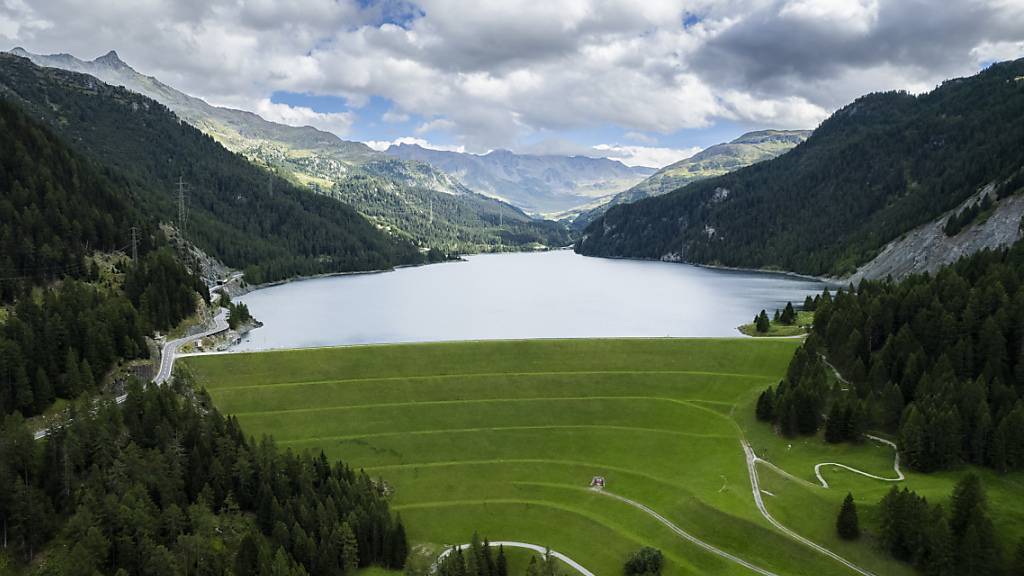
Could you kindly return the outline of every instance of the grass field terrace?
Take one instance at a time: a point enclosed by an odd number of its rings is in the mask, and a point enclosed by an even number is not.
[[[784,466],[798,481],[760,466],[769,511],[792,528],[880,575],[912,574],[908,567],[891,561],[868,540],[851,544],[835,539],[834,514],[848,489],[865,489],[865,518],[889,485],[851,474],[829,473],[830,490],[812,485],[814,461],[841,461],[883,476],[892,473],[892,451],[873,445],[832,447],[812,438],[794,447],[752,419],[752,404],[763,387],[778,381],[799,341],[742,339],[626,339],[506,341],[370,346],[189,357],[185,364],[223,412],[236,415],[249,435],[271,434],[284,449],[319,450],[384,480],[393,488],[392,504],[405,521],[412,543],[424,554],[436,554],[448,545],[467,542],[474,530],[494,540],[514,540],[549,546],[601,575],[620,574],[626,557],[644,544],[665,552],[668,574],[749,575],[752,571],[685,541],[646,513],[588,488],[593,475],[607,478],[607,491],[643,503],[689,533],[758,566],[780,574],[846,575],[855,572],[775,531],[755,507],[740,439],[745,436],[759,453]],[[1021,494],[1014,478],[989,478],[990,497],[1003,504],[1002,492]],[[1021,504],[1005,499],[1009,510],[998,512],[997,524],[1016,523],[1024,519]],[[939,499],[955,478],[925,477]],[[1011,483],[997,486],[994,496],[990,480]]]

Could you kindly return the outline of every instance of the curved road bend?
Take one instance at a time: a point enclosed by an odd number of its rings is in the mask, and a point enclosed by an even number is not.
[[[197,334],[186,336],[169,341],[164,344],[161,351],[161,362],[158,370],[152,381],[155,385],[161,385],[169,379],[172,372],[174,362],[179,348],[188,343],[226,331],[228,327],[227,317],[228,313],[226,309],[221,309],[214,318],[212,327]],[[48,427],[34,433],[35,441],[44,438],[49,432]],[[128,395],[122,394],[114,399],[117,404],[123,403]]]
[[[875,574],[856,565],[828,549],[804,537],[783,525],[769,513],[763,500],[756,468],[756,463],[763,461],[758,458],[747,441],[743,439],[741,444],[745,453],[752,491],[756,506],[764,518],[777,529],[788,537],[809,547],[833,559],[862,576],[875,576]]]
[[[580,564],[563,554],[534,544],[512,541],[489,542],[492,548],[502,546],[509,548],[522,548],[531,550],[543,554],[550,551],[551,556],[561,561],[585,576],[596,576],[594,573],[588,570]],[[457,549],[469,548],[470,544],[463,544],[447,548],[437,559],[432,569],[432,572],[436,571],[439,564],[445,557]]]
[[[595,492],[615,499],[644,512],[668,528],[679,537],[719,557],[737,564],[763,576],[779,576],[778,574],[762,568],[710,544],[685,531],[666,518],[647,506],[631,499],[602,490],[595,490]],[[594,574],[575,561],[558,552],[551,551],[552,556],[564,562],[585,576],[594,576]],[[545,553],[545,548],[533,544],[507,541],[503,542],[490,542],[491,546],[503,545],[507,547],[527,548],[541,553]],[[434,568],[435,570],[438,563],[455,549],[464,548],[469,544],[464,544],[446,549],[438,558]]]
[[[892,447],[895,453],[894,458],[894,470],[896,474],[896,478],[887,478],[878,476],[849,466],[844,464],[832,462],[825,462],[815,465],[814,471],[817,478],[822,487],[829,488],[829,485],[821,473],[821,467],[830,466],[841,468],[877,480],[889,482],[896,482],[903,481],[905,477],[900,468],[900,458],[897,445],[889,440],[869,434],[864,434],[867,438]]]
[[[226,309],[221,309],[214,318],[214,323],[213,327],[200,333],[172,340],[165,343],[161,352],[161,361],[159,369],[152,382],[161,386],[170,377],[177,351],[182,346],[188,343],[226,331],[229,328],[227,318],[228,313]]]
[[[668,528],[678,536],[703,549],[719,557],[735,563],[763,576],[778,576],[777,574],[753,564],[702,540],[685,531],[666,518],[647,506],[628,498],[601,490],[594,491],[625,503],[646,513]]]

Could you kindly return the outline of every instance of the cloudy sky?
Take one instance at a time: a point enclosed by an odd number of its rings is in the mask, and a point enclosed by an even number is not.
[[[972,74],[994,61],[1024,56],[1024,0],[418,0],[0,0],[0,48],[22,47],[40,53],[67,52],[90,60],[114,48],[133,68],[214,103],[253,110],[272,120],[301,125],[309,124],[380,147],[399,140],[474,152],[500,148],[528,152],[600,155],[657,167],[754,128],[813,128],[833,110],[865,92],[894,89],[927,91],[946,78]]]

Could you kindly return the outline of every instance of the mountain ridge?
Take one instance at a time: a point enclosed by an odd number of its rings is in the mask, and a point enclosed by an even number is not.
[[[578,155],[574,156],[534,154],[521,154],[502,149],[493,150],[485,154],[475,154],[426,148],[416,144],[401,143],[390,147],[384,152],[394,157],[425,162],[451,175],[473,190],[511,202],[529,212],[537,214],[552,214],[575,208],[625,189],[654,173],[656,169],[645,167],[630,167],[616,160]]]
[[[423,248],[436,248],[458,252],[472,252],[507,247],[564,246],[571,240],[564,226],[535,221],[516,207],[478,194],[443,172],[425,163],[398,159],[373,150],[364,143],[345,140],[334,134],[310,126],[298,127],[271,122],[252,112],[215,106],[178,90],[151,76],[143,75],[121,60],[114,51],[89,62],[67,54],[37,55],[16,47],[11,53],[28,59],[37,65],[88,74],[112,85],[119,85],[160,102],[184,120],[210,136],[230,150],[298,184],[330,197],[350,204],[380,227],[412,241]],[[434,202],[451,206],[449,211],[432,214],[431,206]],[[367,179],[379,182],[370,193],[366,193]],[[509,239],[518,239],[521,243],[509,245]]]
[[[950,210],[987,185],[993,184],[998,198],[1014,195],[1024,186],[1024,59],[993,64],[974,76],[949,80],[930,92],[916,96],[903,92],[874,93],[858,98],[826,119],[805,142],[786,154],[664,195],[614,207],[587,227],[575,249],[589,255],[663,259],[748,268],[772,268],[805,274],[845,277],[876,256],[885,244]]]
[[[724,174],[736,169],[776,157],[804,141],[811,134],[811,130],[787,130],[767,129],[746,133],[728,142],[711,146],[693,155],[662,168],[643,181],[628,189],[613,196],[608,202],[579,214],[573,221],[573,227],[580,231],[613,206],[635,202],[645,198],[662,195],[696,181]]]
[[[319,273],[378,269],[424,261],[415,247],[372,225],[350,206],[293,185],[232,152],[180,118],[163,105],[139,93],[106,84],[90,75],[51,67],[41,67],[22,57],[0,52],[0,96],[28,110],[38,120],[42,120],[74,148],[126,181],[125,187],[135,192],[138,206],[163,223],[177,220],[178,206],[171,189],[181,176],[193,187],[187,204],[189,240],[230,266],[245,270],[248,281],[256,283]]]

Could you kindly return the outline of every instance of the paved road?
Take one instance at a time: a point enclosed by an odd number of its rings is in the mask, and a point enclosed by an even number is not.
[[[894,458],[894,470],[896,474],[896,478],[887,478],[878,476],[849,466],[844,464],[832,462],[825,462],[817,464],[814,469],[817,478],[822,487],[829,488],[828,484],[821,474],[821,468],[828,466],[842,468],[860,475],[879,480],[889,482],[894,482],[903,481],[905,477],[900,468],[900,458],[898,449],[895,443],[885,439],[866,433],[866,437],[877,442],[885,444],[893,448],[895,453]]]
[[[756,466],[758,462],[764,462],[758,458],[749,444],[746,440],[740,440],[745,454],[752,491],[756,506],[764,518],[777,529],[788,537],[825,555],[837,561],[862,576],[876,576],[871,572],[861,568],[828,549],[812,541],[789,529],[774,518],[768,511],[762,497]]]
[[[199,333],[168,341],[164,345],[161,352],[161,362],[157,373],[152,380],[153,384],[161,385],[167,381],[172,373],[174,361],[177,356],[177,352],[183,345],[228,330],[227,310],[221,309],[214,318],[212,327]],[[36,432],[33,437],[37,440],[44,438],[49,432],[48,427]],[[117,404],[123,403],[126,398],[126,393],[114,398]]]
[[[538,545],[513,541],[499,541],[497,542],[490,542],[492,549],[501,546],[508,548],[522,548],[532,550],[542,554],[546,552],[550,552],[551,556],[561,561],[571,567],[584,576],[596,576],[594,573],[588,570],[580,564],[565,555]],[[438,564],[448,555],[457,549],[469,548],[470,544],[463,544],[448,548],[439,556],[432,570],[436,571]]]
[[[178,349],[185,344],[191,342],[226,331],[228,327],[227,317],[228,311],[222,308],[214,318],[214,326],[200,333],[168,341],[164,344],[161,354],[161,363],[158,371],[152,381],[156,384],[161,385],[170,377]]]

